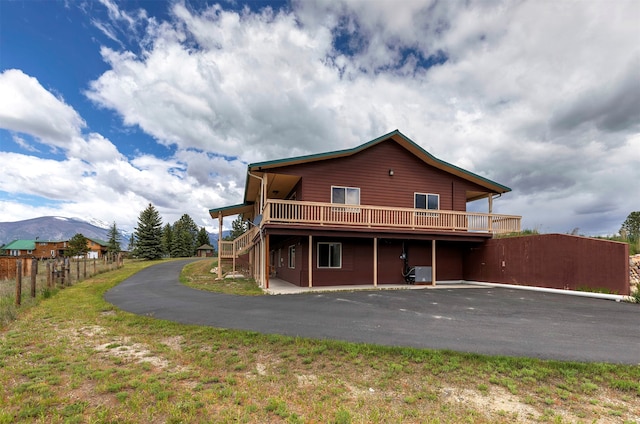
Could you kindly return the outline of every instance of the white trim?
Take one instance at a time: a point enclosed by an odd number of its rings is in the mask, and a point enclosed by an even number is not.
[[[342,243],[340,242],[318,242],[316,243],[317,247],[317,268],[320,269],[341,269],[342,267]],[[335,245],[339,246],[340,252],[340,262],[339,266],[321,266],[320,263],[320,245],[327,245],[331,246],[332,245],[336,246]],[[328,260],[329,263],[331,263],[331,255],[329,255]]]
[[[424,209],[422,208],[418,208],[416,202],[416,197],[417,195],[421,195],[425,196],[425,206],[424,210],[439,210],[440,206],[440,195],[438,194],[432,193],[414,192],[414,209]],[[437,199],[437,208],[433,209],[429,209],[429,196],[435,196]]]
[[[361,191],[359,187],[336,186],[335,186],[331,185],[331,203],[341,204],[354,205],[360,205],[360,193]],[[334,189],[344,189],[344,203],[338,203],[334,201],[333,194]],[[347,191],[349,190],[357,190],[358,200],[357,198],[357,203],[348,203],[347,200]]]

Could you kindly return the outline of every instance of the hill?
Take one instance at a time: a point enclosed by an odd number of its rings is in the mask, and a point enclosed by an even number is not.
[[[86,220],[79,218],[71,218],[55,216],[47,216],[13,222],[0,222],[0,246],[18,239],[38,240],[68,240],[78,233],[82,234],[86,237],[108,241],[108,232],[111,225],[97,220]],[[120,244],[121,248],[126,249],[129,244],[130,235],[128,232],[120,231]],[[217,247],[218,233],[208,233],[211,246]],[[225,237],[231,232],[227,231],[223,231],[223,237]]]
[[[104,240],[108,240],[109,225],[95,221],[90,222],[77,218],[70,218],[54,216],[47,216],[20,221],[12,222],[0,222],[0,245],[5,244],[17,239],[62,240],[68,240],[78,233],[82,234],[86,237]],[[129,235],[121,232],[121,246],[126,247],[129,239]]]

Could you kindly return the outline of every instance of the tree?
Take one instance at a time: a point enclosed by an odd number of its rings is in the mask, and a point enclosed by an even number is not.
[[[147,208],[140,213],[137,226],[134,233],[135,239],[135,244],[134,253],[137,257],[148,260],[154,260],[162,257],[162,223],[160,215],[153,205],[149,204]]]
[[[107,252],[109,255],[114,256],[121,252],[120,241],[120,235],[116,225],[115,220],[113,224],[110,228],[108,233]]]
[[[84,256],[89,252],[88,241],[84,235],[77,233],[69,240],[67,248],[65,252],[65,256],[69,257]]]
[[[211,243],[210,238],[209,240],[209,235],[204,227],[201,227],[198,233],[197,238],[197,244],[196,242],[197,247],[207,244],[207,245]]]
[[[634,211],[629,214],[626,219],[622,225],[620,232],[622,236],[626,236],[631,243],[640,241],[640,211]]]
[[[173,229],[171,225],[167,223],[163,228],[162,239],[162,246],[164,254],[170,256],[173,242]]]
[[[238,215],[232,223],[232,229],[228,236],[223,239],[229,241],[235,239],[245,233],[248,229],[248,225],[243,219],[242,215]]]
[[[171,249],[171,257],[187,257],[194,256],[196,252],[197,246],[198,227],[193,220],[188,214],[184,214],[179,220],[174,223],[173,228],[173,237]]]

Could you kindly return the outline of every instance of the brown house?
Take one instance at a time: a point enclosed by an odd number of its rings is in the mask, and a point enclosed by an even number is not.
[[[262,286],[268,288],[270,275],[300,286],[316,286],[358,284],[395,284],[411,282],[435,284],[436,280],[460,280],[464,278],[464,257],[471,249],[481,245],[494,234],[520,231],[521,217],[492,214],[492,203],[494,198],[511,190],[505,186],[435,158],[397,130],[352,149],[272,161],[249,164],[243,204],[211,209],[210,216],[219,220],[220,232],[218,251],[219,259],[236,261],[241,255],[248,255],[250,271]],[[250,230],[232,242],[221,241],[223,217],[237,214],[252,222]],[[487,213],[467,212],[467,203],[482,199],[487,200]]]

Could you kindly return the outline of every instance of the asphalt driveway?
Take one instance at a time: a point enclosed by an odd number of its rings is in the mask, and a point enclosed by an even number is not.
[[[248,297],[220,294],[191,289],[179,283],[178,276],[182,267],[191,260],[160,263],[143,270],[106,292],[104,299],[125,311],[183,323],[313,338],[372,343],[382,345],[442,349],[493,355],[523,356],[547,359],[634,364],[640,364],[640,305],[587,298],[500,288],[484,288],[342,292],[293,295]]]

